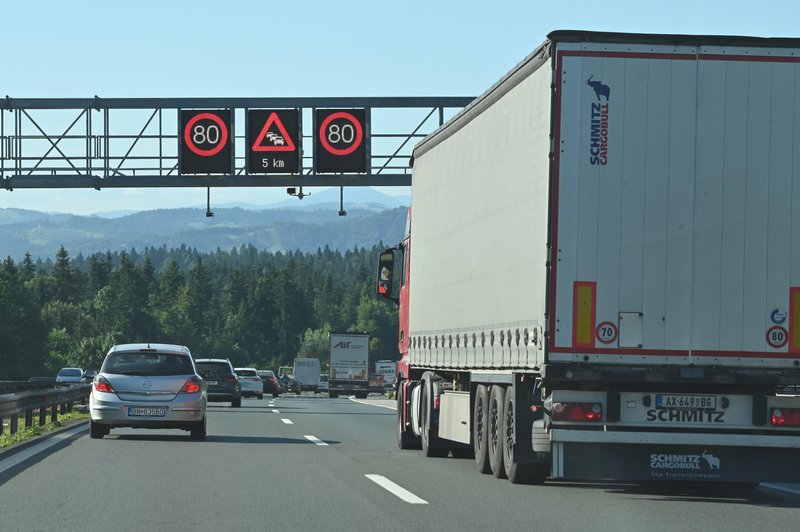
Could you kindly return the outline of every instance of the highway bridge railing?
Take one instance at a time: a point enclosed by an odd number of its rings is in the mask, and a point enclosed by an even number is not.
[[[19,382],[1,381],[0,386],[0,435],[5,431],[4,420],[9,419],[9,430],[12,435],[18,431],[20,416],[24,419],[24,428],[33,426],[35,412],[38,416],[38,422],[39,426],[45,425],[48,420],[52,423],[56,422],[59,414],[64,414],[71,411],[75,403],[85,403],[91,391],[91,384],[76,384],[33,382]]]

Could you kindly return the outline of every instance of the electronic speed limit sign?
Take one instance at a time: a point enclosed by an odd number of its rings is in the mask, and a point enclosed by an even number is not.
[[[317,173],[367,173],[368,143],[368,133],[365,120],[366,116],[366,109],[316,109],[314,119],[315,140],[314,159],[314,168]]]
[[[233,171],[232,146],[232,110],[180,110],[179,131],[179,174],[220,174],[231,175]]]

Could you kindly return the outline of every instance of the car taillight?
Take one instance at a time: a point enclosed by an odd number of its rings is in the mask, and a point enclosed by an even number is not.
[[[258,377],[253,377],[249,379],[252,381],[257,382],[261,382],[261,379]]]
[[[771,423],[774,426],[800,426],[800,409],[772,408]]]
[[[223,380],[227,382],[238,382],[238,378],[235,376],[225,376]]]
[[[200,391],[202,387],[200,381],[196,377],[192,377],[185,383],[179,393],[196,393]]]
[[[105,378],[101,376],[96,378],[93,384],[94,390],[98,392],[109,393],[114,393],[114,389],[110,384]]]
[[[602,403],[568,403],[558,402],[553,404],[552,413],[552,419],[555,421],[602,421]]]

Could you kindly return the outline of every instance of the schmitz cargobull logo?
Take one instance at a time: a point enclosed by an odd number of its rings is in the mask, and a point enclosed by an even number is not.
[[[653,453],[649,455],[651,475],[655,478],[713,479],[718,477],[721,466],[721,459],[705,450],[698,454],[682,453]]]
[[[597,102],[592,102],[590,116],[590,164],[595,165],[606,165],[608,161],[609,115],[609,111],[610,87],[598,80],[593,80],[593,73],[587,80],[586,85],[590,86],[594,90]]]

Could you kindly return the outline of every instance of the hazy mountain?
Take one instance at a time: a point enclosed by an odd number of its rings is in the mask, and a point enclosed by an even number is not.
[[[140,212],[114,218],[69,215],[58,213],[41,213],[16,209],[0,209],[0,257],[9,256],[19,261],[27,251],[35,258],[53,258],[60,245],[64,245],[72,257],[80,253],[86,256],[99,251],[141,249],[148,247],[176,248],[185,245],[202,251],[225,250],[247,244],[270,251],[298,250],[312,252],[321,247],[343,250],[371,246],[378,243],[395,244],[402,239],[406,218],[406,208],[352,207],[346,203],[347,216],[338,216],[338,201],[335,208],[320,208],[325,202],[303,208],[276,208],[260,210],[249,210],[238,208],[213,208],[215,217],[205,217],[205,209],[164,209]]]

